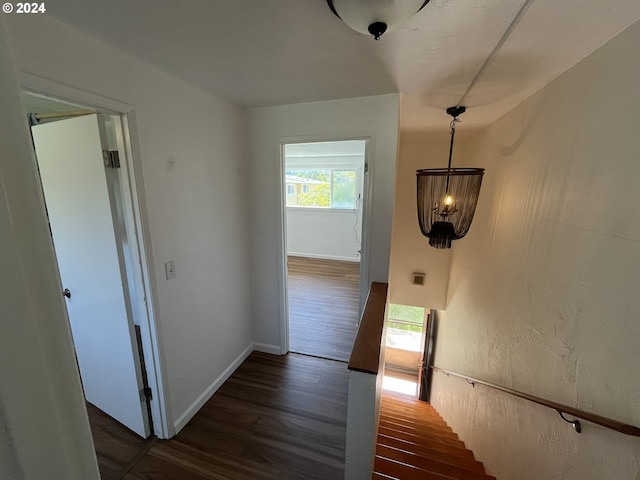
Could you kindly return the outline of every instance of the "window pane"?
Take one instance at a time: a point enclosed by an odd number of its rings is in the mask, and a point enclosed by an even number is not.
[[[330,207],[330,183],[331,169],[286,169],[286,176],[287,192],[291,185],[295,190],[295,195],[287,195],[287,205],[307,206],[318,207]]]
[[[394,304],[389,304],[388,309],[388,316],[386,340],[386,346],[402,350],[417,352],[421,351],[422,343],[422,333],[425,314],[425,308]]]
[[[332,208],[349,209],[355,209],[356,193],[356,170],[334,170],[332,173],[332,187],[331,204]]]
[[[417,307],[395,304],[389,304],[389,310],[388,315],[389,319],[393,319],[420,325],[423,325],[424,319],[425,309],[421,307]]]

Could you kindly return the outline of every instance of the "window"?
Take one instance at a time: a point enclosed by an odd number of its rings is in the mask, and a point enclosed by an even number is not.
[[[422,333],[424,324],[425,312],[425,308],[395,304],[389,304],[387,330],[387,339],[386,346],[411,351],[419,352],[422,347]]]
[[[293,185],[289,184],[288,186],[287,184],[287,195],[294,195],[295,193],[295,185]]]
[[[355,209],[356,193],[356,170],[331,170],[331,208]]]
[[[297,203],[287,200],[287,206],[298,206],[319,207],[337,209],[356,209],[357,175],[357,169],[346,169],[321,168],[317,169],[286,169],[286,176],[287,188],[294,185],[302,185],[297,199]]]

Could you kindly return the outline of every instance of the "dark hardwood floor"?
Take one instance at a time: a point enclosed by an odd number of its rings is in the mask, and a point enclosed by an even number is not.
[[[156,440],[155,436],[145,440],[91,404],[86,403],[95,448],[102,480],[120,480],[145,453],[152,447]]]
[[[348,362],[357,330],[359,295],[359,263],[289,256],[288,261],[289,338],[290,351]]]
[[[279,480],[337,480],[343,478],[348,378],[348,371],[345,363],[295,354],[277,356],[253,352],[180,433],[174,439],[157,441],[124,478],[130,480],[200,480],[223,479],[246,480],[266,479]]]
[[[142,439],[93,406],[87,405],[102,480],[263,479],[342,479],[343,473],[348,376],[347,364],[357,329],[359,293],[359,263],[288,257],[289,279],[290,349],[307,355],[274,356],[254,352],[228,380],[177,437],[170,440]]]

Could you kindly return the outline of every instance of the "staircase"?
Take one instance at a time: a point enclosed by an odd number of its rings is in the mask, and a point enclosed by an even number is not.
[[[473,454],[449,427],[430,404],[411,398],[384,392],[382,399],[376,453],[372,479],[421,480],[465,480],[496,479],[485,473],[483,465],[475,460]]]

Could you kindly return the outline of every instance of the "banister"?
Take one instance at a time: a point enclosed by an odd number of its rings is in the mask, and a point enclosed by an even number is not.
[[[376,375],[378,372],[380,360],[381,340],[383,331],[386,300],[388,287],[388,283],[372,282],[355,340],[353,348],[348,365],[349,370],[359,371],[365,373]]]
[[[567,414],[616,431],[625,434],[633,436],[640,437],[640,428],[630,425],[608,418],[572,407],[548,400],[515,390],[471,377],[435,366],[429,366],[432,370],[441,372],[445,374],[465,379],[469,384],[480,384],[550,408],[556,410],[565,421],[572,424],[578,433],[580,433],[580,424],[576,421],[572,422],[564,418],[563,414]]]

